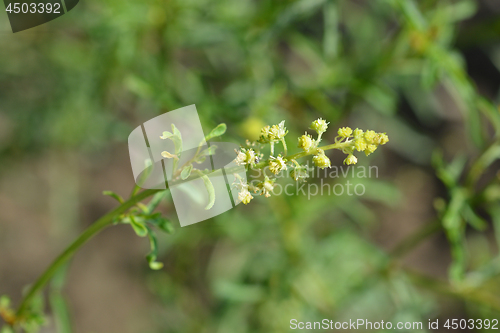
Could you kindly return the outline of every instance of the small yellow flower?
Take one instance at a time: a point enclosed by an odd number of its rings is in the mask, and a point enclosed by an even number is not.
[[[369,144],[365,150],[365,152],[366,156],[370,155],[372,153],[377,149],[377,145],[371,144]]]
[[[247,204],[253,199],[253,197],[250,192],[246,188],[242,188],[240,192],[238,194],[238,200],[242,202],[242,203],[246,205]]]
[[[316,166],[323,169],[327,167],[331,167],[331,163],[329,158],[327,157],[322,149],[318,149],[318,154],[313,157],[313,161]]]
[[[365,140],[361,138],[359,138],[354,141],[354,148],[358,151],[364,151],[366,149],[367,145]]]
[[[302,150],[308,151],[313,145],[313,140],[311,136],[306,133],[307,134],[305,134],[298,138],[298,147],[304,149]]]
[[[249,164],[253,166],[257,163],[257,156],[254,150],[252,149],[248,149],[242,148],[241,150],[237,151],[236,150],[237,156],[235,160],[235,161],[237,165],[244,165]]]
[[[269,139],[270,133],[270,126],[266,126],[261,129],[261,133],[260,140],[258,140],[262,143],[269,143],[270,141],[270,137]]]
[[[258,184],[257,186],[259,190],[261,190],[260,196],[261,195],[265,195],[265,197],[270,197],[271,195],[270,193],[272,192],[274,188],[274,184],[275,180],[270,180],[266,175],[264,181]]]
[[[338,130],[338,135],[341,137],[346,138],[350,137],[353,131],[352,130],[350,127],[343,127]]]
[[[373,144],[375,139],[377,135],[375,131],[371,130],[369,130],[365,132],[364,137],[367,143],[369,144]]]
[[[352,154],[351,154],[344,160],[344,164],[351,165],[352,165],[357,163],[357,158]]]
[[[269,126],[265,126],[265,127],[261,129],[261,135],[259,141],[261,143],[267,143],[276,142],[284,139],[285,136],[288,132],[285,127],[284,125],[285,121],[284,120],[277,125]]]
[[[272,173],[277,174],[283,170],[285,170],[287,169],[286,162],[281,156],[275,157],[271,156],[270,159],[269,165],[269,169]]]
[[[290,172],[290,176],[296,181],[305,181],[305,179],[309,177],[309,175],[307,171],[307,167],[305,166],[297,166]]]
[[[353,133],[354,140],[355,139],[362,137],[364,132],[362,132],[364,131],[358,128],[356,128]]]
[[[328,123],[324,120],[321,118],[318,119],[312,122],[311,126],[310,124],[310,129],[314,130],[319,134],[326,132],[329,123]]]
[[[284,126],[285,121],[283,119],[283,121],[278,124],[279,125],[274,125],[270,128],[269,133],[269,137],[270,141],[278,141],[284,138],[284,137],[288,132]]]
[[[386,133],[379,133],[378,136],[377,140],[376,140],[378,144],[383,145],[384,145],[389,142],[389,139]]]

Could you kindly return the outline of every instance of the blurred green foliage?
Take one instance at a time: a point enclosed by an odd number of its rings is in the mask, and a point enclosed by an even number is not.
[[[289,332],[289,319],[312,321],[330,318],[339,321],[360,318],[376,321],[421,321],[450,314],[441,296],[450,295],[467,305],[450,310],[458,317],[485,318],[500,310],[498,245],[500,241],[500,184],[497,172],[500,153],[500,115],[497,107],[499,86],[483,87],[468,75],[463,54],[467,48],[478,48],[498,71],[500,67],[500,10],[482,19],[487,3],[468,0],[392,0],[354,1],[340,0],[256,1],[158,0],[132,1],[83,1],[70,13],[53,22],[27,32],[3,35],[0,44],[0,145],[1,171],[5,171],[12,161],[53,152],[78,152],[83,160],[114,149],[126,150],[127,136],[133,128],[158,114],[195,103],[206,130],[222,122],[229,124],[225,140],[256,139],[262,126],[285,120],[291,136],[299,136],[309,122],[321,116],[329,121],[331,129],[346,125],[389,133],[388,150],[360,162],[379,166],[380,179],[355,179],[367,187],[364,196],[278,196],[237,208],[210,220],[159,238],[158,258],[166,267],[160,272],[143,272],[149,290],[161,307],[151,306],[151,332]],[[400,187],[395,176],[402,170],[416,170],[431,175],[427,196],[435,201],[427,208],[433,222],[421,221],[423,232],[402,241],[392,254],[372,236],[389,212],[399,211],[409,199],[404,194],[405,183],[414,184],[410,173]],[[443,227],[451,249],[448,281],[432,279],[401,266],[398,261],[411,247]],[[59,286],[52,294],[53,313],[68,327],[68,316]],[[334,129],[325,134],[325,140],[334,141]]]

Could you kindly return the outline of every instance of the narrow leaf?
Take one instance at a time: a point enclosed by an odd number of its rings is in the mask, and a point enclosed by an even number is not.
[[[155,261],[151,261],[150,263],[149,261],[149,267],[153,270],[159,270],[163,268],[164,267],[163,263]]]
[[[181,171],[181,175],[180,176],[182,180],[183,180],[187,179],[190,175],[193,168],[193,166],[191,163],[190,165],[186,167]]]
[[[161,154],[162,157],[167,158],[178,158],[177,155],[169,153],[168,151],[163,151]]]
[[[158,212],[150,216],[148,222],[153,225],[157,227],[161,230],[166,233],[171,234],[175,231],[174,230],[172,223],[167,219],[163,217],[161,213]]]
[[[198,155],[200,156],[197,156],[195,161],[197,164],[201,164],[202,163],[206,160],[206,156]]]
[[[150,213],[151,214],[157,207],[160,203],[166,196],[168,193],[168,191],[166,190],[164,191],[163,191],[156,193],[148,204],[147,206],[148,208],[148,213]]]
[[[130,223],[136,234],[140,237],[145,237],[148,233],[148,231],[146,227],[135,219],[137,218],[132,215],[130,215]]]
[[[465,204],[462,209],[462,215],[467,222],[473,227],[477,230],[482,231],[484,231],[488,226],[487,222],[482,218],[476,214],[476,213],[469,204]]]
[[[159,137],[162,139],[167,139],[173,136],[173,133],[166,131],[164,131],[162,136]]]
[[[211,145],[210,147],[206,149],[201,152],[201,155],[204,156],[214,155],[217,148],[217,146],[215,145]]]
[[[227,128],[226,124],[225,123],[221,123],[210,132],[209,135],[206,136],[205,139],[207,141],[215,137],[217,137],[221,136],[226,132]]]
[[[211,181],[207,175],[204,175],[201,177],[203,180],[209,196],[209,202],[205,209],[208,210],[212,208],[215,202],[215,190]]]
[[[115,199],[120,203],[122,204],[124,203],[124,199],[119,195],[117,194],[112,191],[103,191],[103,195],[109,196],[114,198]]]
[[[149,264],[149,267],[153,270],[158,270],[162,268],[163,268],[163,263],[159,262],[156,261],[157,257],[158,250],[157,247],[156,236],[154,232],[150,229],[148,227],[148,239],[149,237],[151,251],[150,252],[146,257]]]
[[[172,126],[173,135],[171,138],[175,145],[175,154],[179,155],[182,151],[182,136],[180,132],[175,125],[175,124],[170,125]]]

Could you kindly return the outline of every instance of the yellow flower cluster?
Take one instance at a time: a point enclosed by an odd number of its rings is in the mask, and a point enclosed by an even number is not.
[[[260,189],[260,195],[264,195],[266,197],[270,197],[271,195],[270,193],[273,191],[274,187],[275,179],[269,179],[268,175],[267,177],[266,175],[264,181],[258,184],[257,187],[256,191],[259,191]]]
[[[305,181],[305,179],[309,177],[308,170],[307,166],[298,165],[298,162],[294,169],[290,172],[290,176],[296,181]]]
[[[321,118],[318,119],[312,122],[311,126],[310,124],[310,129],[314,130],[319,134],[326,132],[329,123],[328,123],[324,120]]]
[[[331,162],[329,158],[327,157],[322,149],[317,149],[317,154],[313,157],[313,161],[316,166],[323,169],[327,167],[331,167]]]
[[[314,141],[310,135],[306,133],[305,134],[298,138],[298,147],[304,149],[302,150],[307,151],[310,149],[314,146]]]
[[[379,145],[383,145],[390,141],[386,133],[376,133],[375,131],[369,130],[365,132],[357,127],[354,131],[348,127],[343,127],[338,130],[338,136],[342,139],[346,139],[345,143],[350,142],[353,144],[351,148],[345,148],[344,151],[348,153],[348,157],[343,162],[348,165],[357,163],[357,158],[353,154],[353,150],[359,151],[363,151],[367,156],[374,152],[378,147]]]
[[[236,149],[237,156],[235,160],[237,165],[244,165],[248,164],[252,166],[259,162],[259,157],[253,149],[248,149],[242,148],[242,149],[238,151]]]
[[[269,165],[269,169],[273,174],[277,174],[283,170],[287,170],[286,161],[287,163],[286,159],[283,159],[280,154],[278,157],[275,157],[271,156],[270,158]]]
[[[246,187],[240,190],[240,191],[238,194],[238,200],[242,202],[242,203],[246,205],[247,204],[253,199],[253,197]]]
[[[265,127],[261,129],[261,136],[259,141],[262,143],[266,143],[275,142],[282,140],[288,132],[285,126],[284,125],[285,121],[284,120],[277,125],[269,126],[265,126]]]
[[[296,181],[305,181],[309,176],[309,168],[296,162],[298,158],[313,155],[312,160],[315,166],[322,169],[331,167],[331,160],[325,155],[325,150],[336,149],[340,150],[347,155],[343,164],[351,165],[356,164],[358,160],[354,153],[358,151],[370,155],[381,145],[388,143],[389,139],[386,133],[380,133],[370,130],[364,131],[358,128],[343,127],[337,130],[338,135],[335,139],[335,143],[321,146],[322,136],[327,130],[329,123],[320,118],[311,123],[309,128],[317,133],[318,137],[314,138],[306,132],[298,138],[298,147],[304,151],[288,155],[284,137],[288,132],[285,127],[283,121],[278,124],[262,128],[260,138],[257,142],[270,145],[270,152],[269,159],[265,162],[272,174],[271,179],[264,173],[264,179],[256,185],[247,184],[240,179],[240,184],[236,185],[239,190],[238,199],[246,205],[253,199],[252,192],[269,197],[273,190],[276,177],[281,171],[291,168],[290,176]],[[248,165],[253,168],[264,155],[260,152],[262,148],[255,143],[250,144],[253,148],[242,149],[237,152],[236,162],[240,165]],[[274,148],[277,141],[283,144],[284,152],[275,157]]]

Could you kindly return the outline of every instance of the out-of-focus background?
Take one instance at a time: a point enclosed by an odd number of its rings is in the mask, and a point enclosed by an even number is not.
[[[499,182],[497,105],[500,85],[500,3],[495,0],[303,0],[269,1],[146,0],[142,1],[82,0],[75,9],[54,21],[24,32],[0,34],[0,292],[19,302],[22,291],[78,233],[117,204],[101,192],[108,189],[127,197],[134,185],[126,139],[133,128],[159,114],[195,103],[206,131],[223,121],[229,126],[223,141],[243,142],[257,137],[261,127],[285,120],[293,151],[296,138],[319,116],[331,123],[324,139],[333,142],[338,127],[349,126],[389,133],[390,142],[369,157],[359,156],[360,165],[378,166],[378,177],[326,179],[333,184],[349,181],[365,185],[364,196],[333,195],[260,197],[212,219],[182,229],[175,221],[175,233],[159,238],[161,271],[151,271],[144,258],[149,245],[125,225],[107,229],[78,252],[66,273],[51,284],[46,295],[50,321],[42,332],[186,332],[290,332],[289,319],[303,321],[365,319],[376,321],[418,321],[498,317],[500,300],[498,242],[500,238]],[[168,218],[177,219],[170,199],[160,207]],[[333,165],[341,166],[343,153],[330,151]]]

